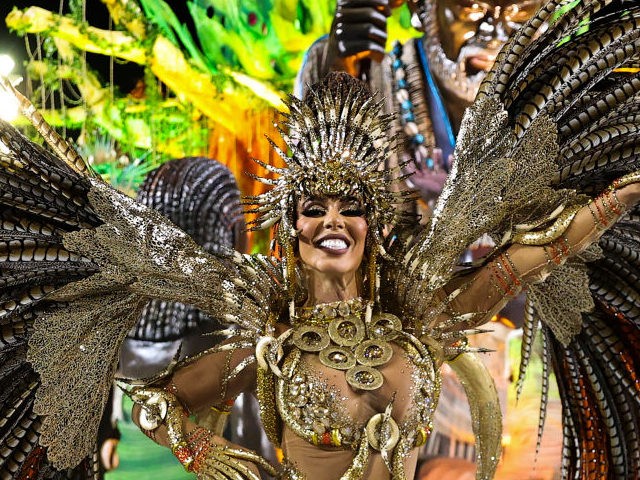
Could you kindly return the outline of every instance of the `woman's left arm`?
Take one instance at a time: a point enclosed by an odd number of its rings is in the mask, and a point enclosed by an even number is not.
[[[570,224],[558,239],[543,245],[531,245],[513,244],[472,275],[471,279],[462,280],[463,287],[461,293],[450,302],[451,311],[456,313],[485,312],[486,314],[472,321],[475,326],[484,323],[503,308],[506,303],[521,292],[528,285],[542,282],[556,268],[564,263],[569,257],[579,254],[591,245],[631,207],[640,201],[640,183],[633,183],[619,188],[610,188],[578,210]],[[445,287],[445,292],[449,294],[462,284],[458,281],[457,285]],[[466,324],[464,328],[474,326]]]

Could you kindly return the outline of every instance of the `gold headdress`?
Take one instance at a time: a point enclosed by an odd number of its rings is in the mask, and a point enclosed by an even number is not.
[[[392,116],[381,114],[382,102],[376,102],[365,84],[346,74],[334,73],[312,86],[303,101],[292,96],[288,100],[289,114],[283,114],[285,121],[277,128],[291,153],[287,154],[270,139],[270,143],[276,152],[286,163],[286,168],[277,168],[256,160],[261,165],[279,177],[275,179],[256,177],[261,182],[275,186],[269,192],[248,198],[247,203],[256,206],[248,212],[260,214],[251,224],[252,229],[268,228],[278,222],[284,225],[287,221],[287,214],[293,213],[293,201],[296,195],[350,195],[361,199],[365,205],[370,227],[379,230],[383,225],[397,223],[399,213],[394,205],[402,202],[407,193],[391,191],[388,187],[392,180],[390,171],[382,168],[394,142],[387,136]]]
[[[282,150],[269,138],[271,145],[286,164],[286,168],[277,168],[255,160],[268,171],[279,176],[274,179],[255,176],[254,178],[275,188],[263,194],[246,198],[245,203],[254,206],[247,212],[259,214],[249,225],[252,230],[267,228],[278,223],[276,239],[286,251],[291,248],[291,238],[295,236],[295,205],[300,196],[354,196],[362,201],[375,249],[380,249],[382,244],[382,230],[385,225],[397,224],[405,214],[396,207],[413,192],[393,191],[389,188],[397,173],[384,168],[385,162],[395,143],[388,133],[392,116],[381,114],[382,102],[376,101],[364,83],[344,73],[333,73],[311,87],[303,100],[290,96],[288,101],[289,113],[284,115],[285,121],[276,126],[289,150],[289,154]]]

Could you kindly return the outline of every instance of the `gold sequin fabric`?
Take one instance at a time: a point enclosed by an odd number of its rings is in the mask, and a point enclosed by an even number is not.
[[[61,302],[44,312],[35,323],[28,358],[40,376],[42,384],[36,395],[35,411],[43,416],[41,443],[49,447],[48,456],[59,467],[74,467],[92,448],[112,380],[120,344],[135,322],[141,309],[149,298],[163,298],[197,306],[201,310],[226,322],[236,323],[256,338],[263,332],[270,312],[280,306],[282,295],[280,266],[275,260],[260,256],[245,256],[232,252],[209,255],[184,233],[155,211],[147,208],[98,180],[90,179],[92,188],[88,195],[90,203],[104,224],[94,229],[85,229],[64,234],[64,246],[70,250],[99,264],[101,271],[85,279],[65,285],[51,294],[48,299]]]
[[[568,190],[556,190],[550,187],[557,150],[555,139],[556,126],[546,117],[539,117],[530,128],[530,135],[518,143],[507,122],[507,114],[499,103],[490,98],[476,103],[466,111],[455,153],[456,159],[434,211],[431,221],[406,249],[400,249],[397,254],[397,261],[388,263],[382,273],[388,281],[383,281],[381,297],[397,308],[401,308],[404,315],[418,323],[422,322],[435,306],[432,302],[433,293],[452,278],[454,267],[467,247],[482,235],[488,233],[500,244],[504,236],[517,224],[523,224],[546,218],[560,204],[573,201],[576,193]]]

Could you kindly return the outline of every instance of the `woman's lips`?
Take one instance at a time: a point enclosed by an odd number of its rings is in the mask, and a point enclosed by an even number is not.
[[[347,252],[351,243],[345,237],[339,236],[326,236],[316,241],[315,244],[316,248],[318,248],[328,253],[338,255]]]

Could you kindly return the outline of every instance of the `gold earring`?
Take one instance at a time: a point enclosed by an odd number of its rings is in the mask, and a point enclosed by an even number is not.
[[[369,293],[371,302],[375,304],[376,298],[376,293],[378,280],[377,277],[378,274],[377,269],[377,255],[375,249],[376,248],[372,248],[372,252],[370,256],[369,263]]]
[[[290,238],[286,243],[285,251],[287,266],[287,283],[288,281],[291,296],[293,296],[295,287],[295,262],[293,246]]]

